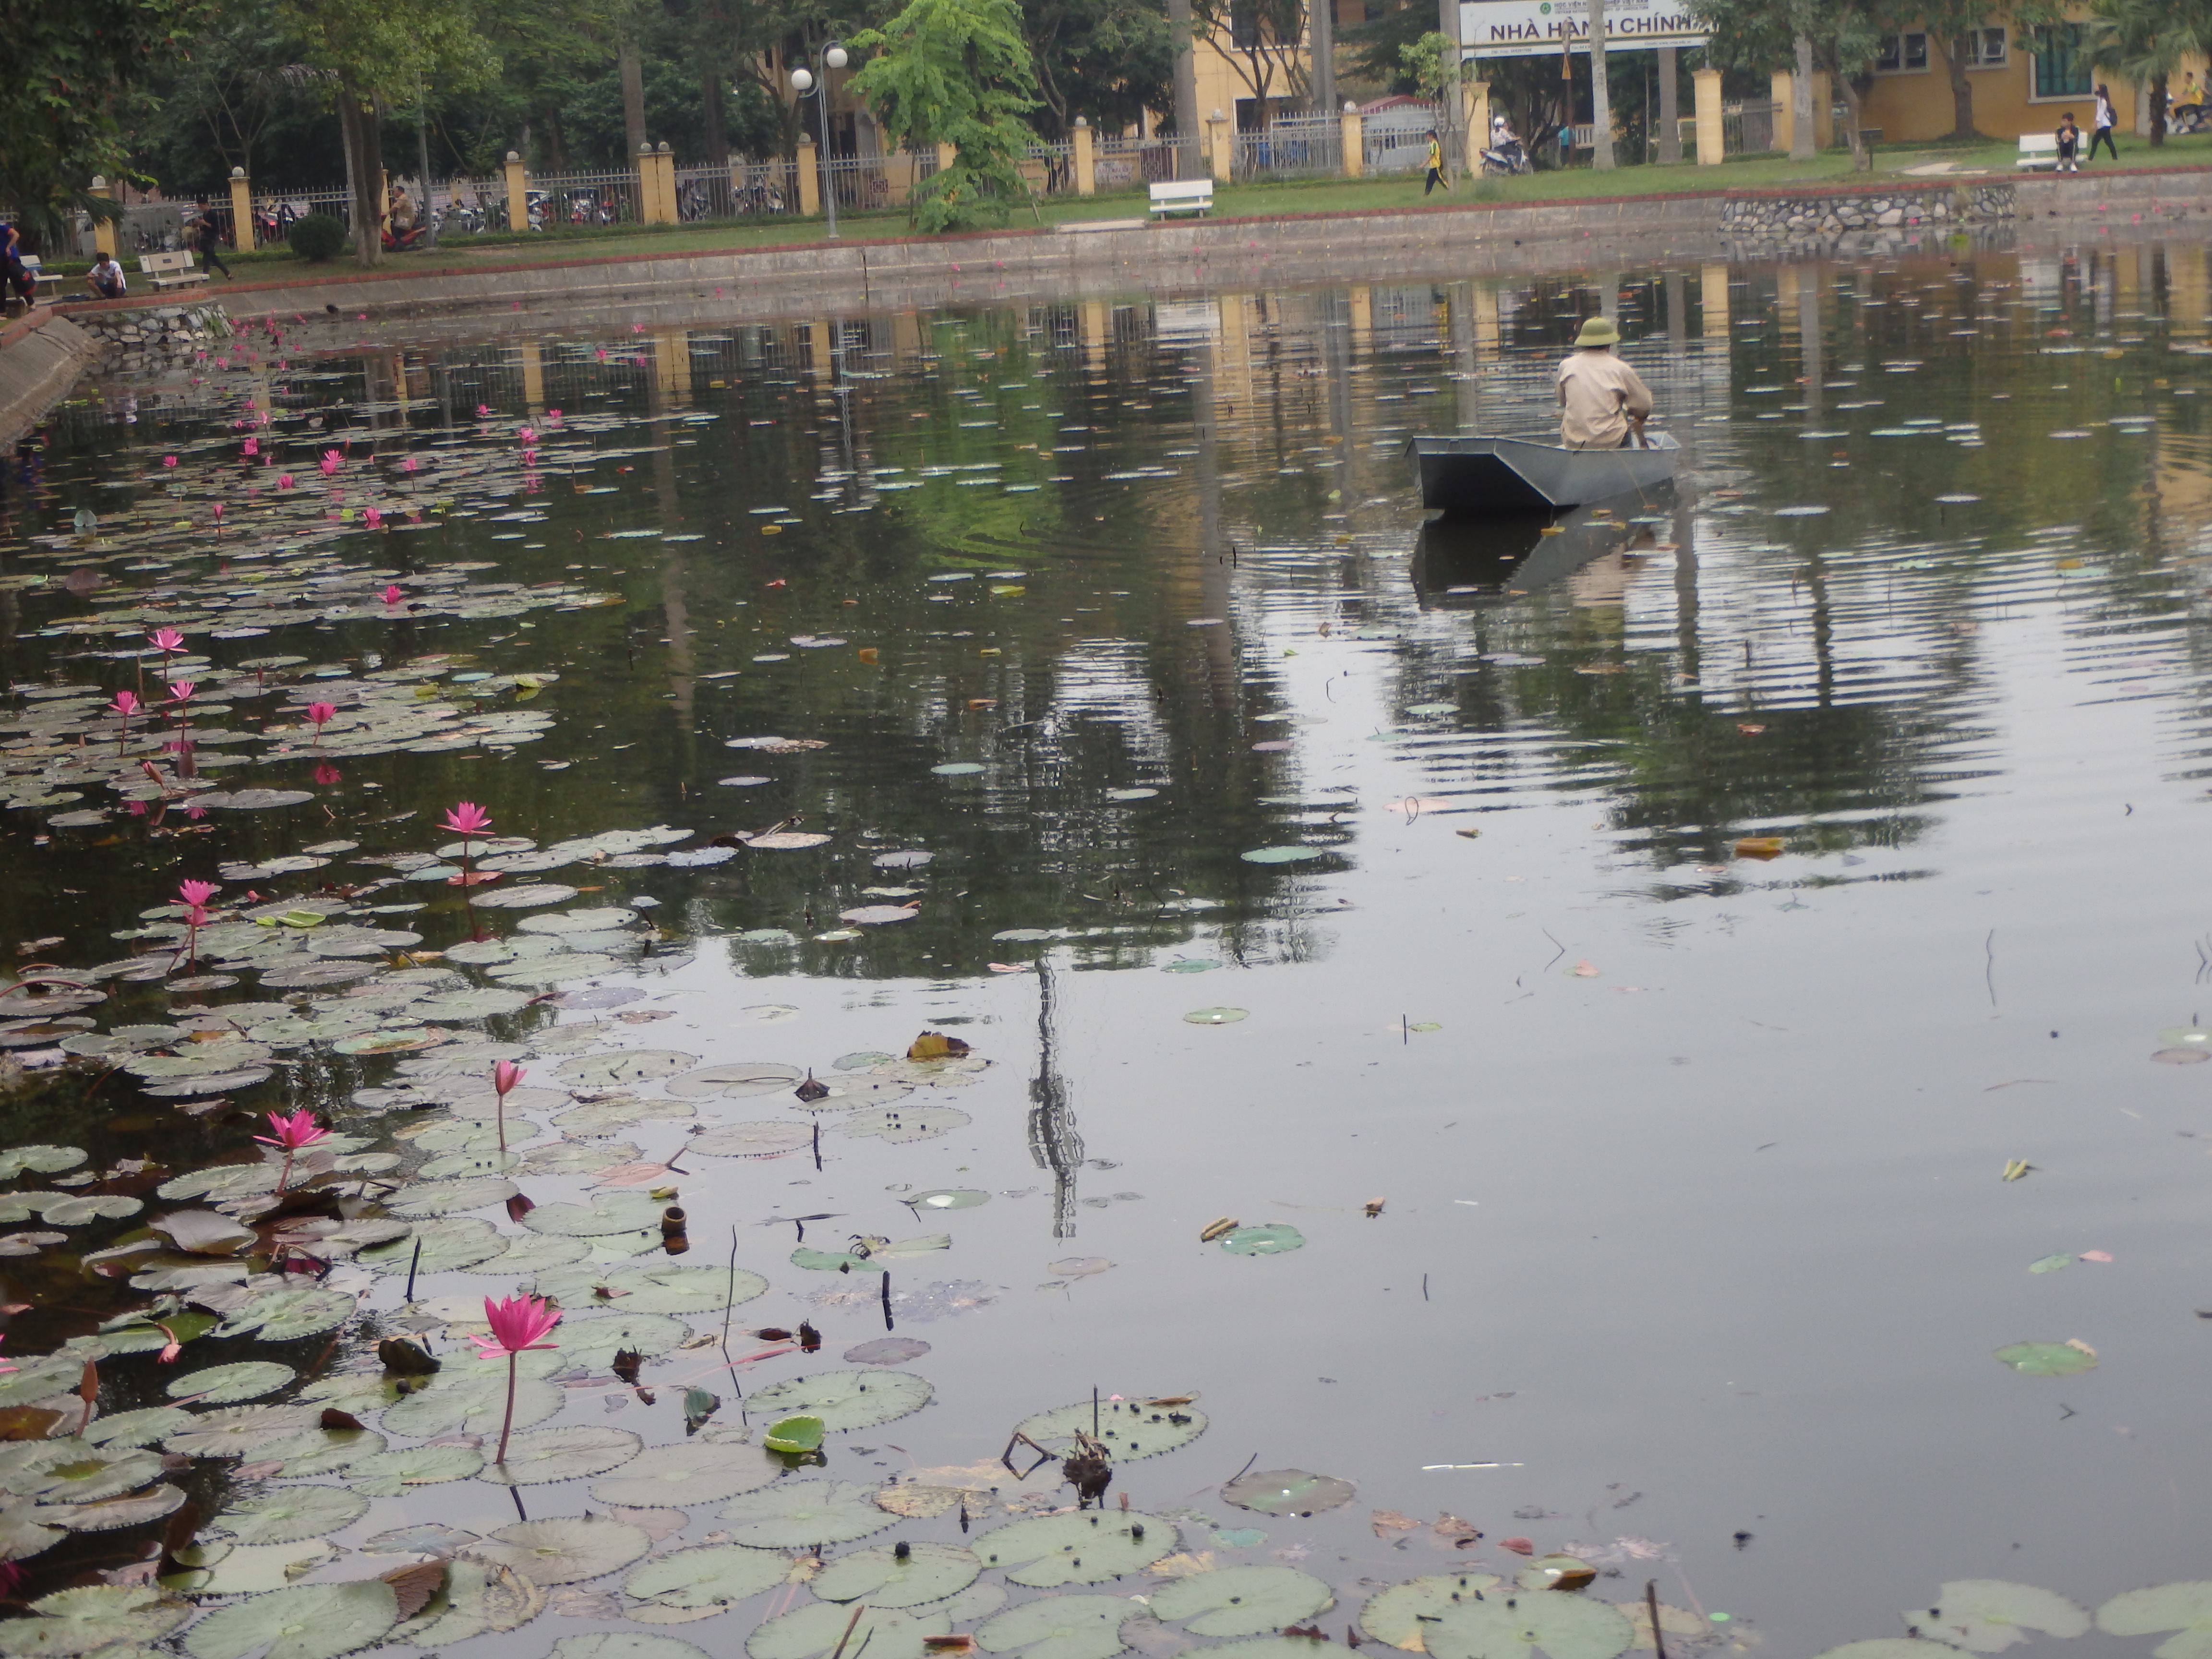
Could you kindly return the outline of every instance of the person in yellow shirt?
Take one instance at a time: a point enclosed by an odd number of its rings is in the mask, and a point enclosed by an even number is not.
[[[1574,343],[1575,351],[1561,363],[1556,380],[1563,444],[1571,448],[1615,448],[1627,447],[1634,437],[1638,439],[1653,405],[1652,393],[1634,370],[1613,354],[1620,336],[1613,323],[1600,315],[1584,320]]]
[[[2171,106],[2172,125],[2179,131],[2196,131],[2203,112],[2203,94],[2194,70],[2185,73],[2180,93]]]
[[[1449,191],[1450,185],[1443,172],[1443,157],[1438,131],[1431,127],[1427,133],[1426,176],[1423,192],[1425,198],[1433,188],[1441,185]]]

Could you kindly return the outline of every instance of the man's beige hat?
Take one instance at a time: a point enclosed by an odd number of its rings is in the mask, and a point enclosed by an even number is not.
[[[1613,324],[1601,316],[1595,316],[1584,320],[1573,343],[1577,349],[1611,346],[1618,343],[1620,337]]]

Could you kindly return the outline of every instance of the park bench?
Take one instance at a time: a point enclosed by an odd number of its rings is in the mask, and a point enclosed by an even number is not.
[[[1155,216],[1179,213],[1206,214],[1213,208],[1213,182],[1211,179],[1155,182],[1149,186],[1151,211]]]
[[[2057,159],[2057,139],[2055,133],[2022,134],[2018,140],[2017,168],[2056,168]]]
[[[194,258],[191,251],[181,251],[148,253],[139,258],[140,271],[157,290],[207,282],[207,273],[195,268]]]

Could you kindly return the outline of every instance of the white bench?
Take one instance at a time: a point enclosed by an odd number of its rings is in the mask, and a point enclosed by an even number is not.
[[[157,290],[202,283],[208,281],[206,272],[195,268],[193,255],[189,250],[145,254],[139,258],[140,271]]]
[[[27,307],[36,304],[35,297],[38,286],[49,280],[44,276],[41,256],[26,253],[19,256],[19,263],[25,274],[33,283],[33,296],[27,303]],[[14,296],[12,291],[9,297],[12,300]]]
[[[2047,167],[2055,168],[2057,161],[2057,139],[2055,133],[2022,134],[2018,140],[2017,167],[2032,169]]]
[[[1211,179],[1155,182],[1149,186],[1151,212],[1157,216],[1177,213],[1206,214],[1213,208],[1213,182]]]

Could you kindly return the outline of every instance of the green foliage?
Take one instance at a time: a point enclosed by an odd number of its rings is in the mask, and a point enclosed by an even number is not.
[[[1468,58],[1455,65],[1447,62],[1446,52],[1451,43],[1443,33],[1431,29],[1398,48],[1399,66],[1401,75],[1411,82],[1417,96],[1433,100],[1442,100],[1448,88],[1468,76],[1475,60]]]
[[[326,263],[335,258],[345,246],[349,237],[344,223],[334,216],[317,213],[306,216],[293,223],[287,242],[295,256],[313,263]]]
[[[1063,139],[1079,114],[1103,130],[1113,131],[1135,123],[1144,109],[1165,107],[1172,99],[1173,44],[1159,0],[1022,0],[1023,32],[1035,64],[1042,106],[1036,124],[1045,137]]]
[[[913,197],[915,222],[931,234],[1004,217],[1011,204],[1028,193],[1018,166],[1033,136],[1020,117],[1037,107],[1036,70],[1014,0],[912,0],[884,29],[863,31],[852,44],[876,55],[851,82],[852,91],[872,108],[888,139],[912,151],[950,143],[957,151],[952,163],[922,182]]]

